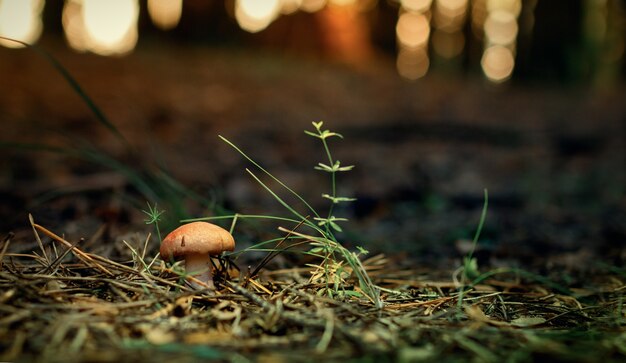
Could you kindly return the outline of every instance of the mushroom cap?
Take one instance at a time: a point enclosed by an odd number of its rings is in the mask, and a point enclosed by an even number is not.
[[[222,253],[224,251],[234,251],[235,243],[233,236],[226,230],[216,225],[205,222],[193,222],[181,226],[171,232],[164,238],[160,247],[160,254],[163,260],[177,259],[181,259],[190,254],[203,254],[214,255]]]

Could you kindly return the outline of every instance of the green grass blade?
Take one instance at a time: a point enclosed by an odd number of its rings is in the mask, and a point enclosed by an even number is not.
[[[129,146],[128,142],[114,124],[110,122],[101,110],[87,94],[76,80],[62,64],[53,56],[43,48],[28,43],[13,39],[0,36],[0,38],[20,44],[34,51],[45,59],[48,63],[52,65],[80,97],[101,124],[120,140],[125,146]]]
[[[0,149],[6,149],[28,151],[41,151],[57,153],[62,154],[73,154],[66,148],[37,143],[32,143],[10,142],[4,142],[0,141]]]
[[[467,260],[471,260],[476,247],[485,222],[488,208],[488,190],[484,188],[484,202],[480,218],[479,223],[472,242],[472,248],[467,257]]]
[[[246,168],[246,170],[264,189],[269,193],[284,207],[290,212],[297,217],[302,220],[306,220],[308,219],[293,208],[279,196],[268,186],[262,181],[250,170]]]
[[[234,219],[235,217],[241,219],[264,219],[277,220],[295,223],[299,223],[300,221],[296,219],[291,218],[274,216],[268,215],[262,215],[240,214],[233,214],[231,215],[215,216],[207,217],[203,217],[186,219],[179,221],[182,223],[186,223],[198,221],[223,220],[221,219]]]
[[[272,174],[255,161],[233,143],[224,137],[220,135],[218,135],[219,138],[233,148],[256,167],[265,174],[271,178],[297,198],[301,202],[305,205],[308,210],[316,217],[320,217],[314,208],[300,195],[292,189],[285,184],[279,179]],[[268,187],[264,185],[267,190],[271,191]],[[258,182],[260,180],[253,175]],[[300,214],[296,212],[296,214],[300,216]],[[276,194],[272,192],[273,196]],[[294,210],[289,207],[288,209]],[[249,170],[248,172],[252,174]]]

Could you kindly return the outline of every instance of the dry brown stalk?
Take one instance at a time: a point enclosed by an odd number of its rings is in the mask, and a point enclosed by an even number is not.
[[[44,227],[37,224],[33,222],[33,227],[39,231],[45,234],[49,237],[56,241],[61,243],[71,250],[76,256],[82,260],[98,269],[102,272],[108,275],[113,275],[113,273],[109,271],[101,265],[95,262],[89,255],[61,237],[55,234]]]
[[[461,294],[454,283],[443,280],[429,280],[426,272],[389,270],[386,266],[386,257],[378,255],[363,262],[374,275],[385,306],[380,310],[369,300],[349,295],[334,297],[321,293],[327,286],[326,282],[306,283],[312,269],[299,266],[264,272],[261,278],[230,277],[229,262],[218,260],[221,291],[195,291],[188,289],[177,265],[167,267],[157,256],[146,262],[147,246],[140,254],[129,244],[124,251],[132,250],[128,260],[119,261],[82,250],[33,222],[33,230],[55,239],[62,248],[51,253],[15,253],[10,250],[18,245],[7,238],[0,250],[0,339],[0,361],[48,361],[61,357],[69,361],[99,360],[103,361],[144,360],[163,362],[174,353],[188,361],[203,360],[205,353],[217,360],[256,359],[260,356],[291,361],[296,353],[301,358],[339,361],[360,357],[393,360],[399,357],[406,361],[425,356],[432,360],[444,360],[447,353],[457,360],[503,358],[506,350],[532,354],[535,345],[540,354],[567,352],[572,347],[553,339],[542,346],[539,335],[573,328],[596,327],[597,331],[623,331],[623,277],[613,275],[607,278],[607,284],[588,289],[578,288],[579,296],[565,296],[547,287],[522,281],[518,278],[488,280]],[[616,347],[619,341],[609,337],[601,341],[607,355],[624,358]],[[346,279],[341,287],[347,291],[359,291],[352,280]],[[77,262],[64,262],[69,251],[77,255]],[[491,351],[492,345],[502,349]]]

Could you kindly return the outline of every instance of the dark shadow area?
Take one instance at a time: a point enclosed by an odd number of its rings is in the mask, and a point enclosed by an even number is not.
[[[58,227],[76,239],[100,233],[96,239],[103,244],[142,225],[145,202],[166,206],[167,227],[175,225],[180,218],[205,216],[227,211],[284,215],[288,213],[245,172],[246,161],[217,137],[223,134],[322,211],[329,207],[320,194],[329,192],[329,180],[312,168],[325,158],[322,148],[302,132],[319,119],[346,138],[331,143],[336,158],[357,168],[338,177],[338,191],[358,200],[335,211],[350,220],[341,236],[348,246],[362,245],[376,252],[406,255],[411,261],[430,262],[461,258],[474,233],[483,204],[483,189],[490,190],[488,217],[479,246],[482,262],[491,265],[519,265],[542,269],[557,264],[567,268],[588,267],[586,260],[596,257],[615,264],[623,263],[626,237],[625,181],[626,127],[623,80],[623,56],[613,66],[615,77],[606,79],[599,54],[591,52],[583,24],[590,11],[582,2],[542,1],[520,12],[519,52],[512,79],[498,85],[485,80],[479,67],[483,40],[472,38],[471,23],[465,24],[466,48],[457,61],[438,59],[434,49],[429,73],[413,82],[398,75],[395,56],[399,49],[393,29],[399,7],[382,2],[360,15],[367,27],[368,50],[358,54],[359,49],[329,40],[335,8],[312,14],[301,12],[279,18],[265,30],[252,35],[240,29],[226,8],[213,2],[186,2],[180,25],[169,33],[153,28],[143,6],[139,17],[140,39],[134,52],[119,58],[72,52],[63,39],[59,3],[44,8],[45,33],[38,45],[60,61],[126,139],[128,147],[105,128],[53,67],[33,50],[0,49],[0,72],[5,91],[0,98],[0,120],[3,124],[1,173],[1,230],[28,233],[28,212],[43,224]],[[258,225],[243,227],[242,239],[248,243],[271,232]],[[526,17],[532,17],[534,26],[528,29]]]

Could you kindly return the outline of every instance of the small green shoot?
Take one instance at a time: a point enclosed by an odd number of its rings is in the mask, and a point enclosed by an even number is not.
[[[161,217],[165,212],[164,210],[157,210],[157,203],[155,203],[153,208],[148,201],[147,205],[148,207],[148,211],[142,210],[142,212],[146,214],[148,218],[144,220],[146,225],[154,224],[156,229],[159,240],[161,243],[162,239],[159,224]]]
[[[484,188],[484,202],[478,226],[473,239],[472,243],[472,247],[468,255],[464,257],[463,272],[463,280],[473,280],[477,278],[480,274],[477,261],[473,256],[475,250],[485,221],[488,208],[488,190]]]
[[[461,285],[459,289],[458,302],[458,311],[462,311],[465,292],[489,278],[502,274],[513,274],[535,281],[552,289],[564,295],[572,296],[573,292],[566,287],[552,281],[545,277],[517,268],[499,268],[482,273],[480,272],[477,260],[473,255],[485,222],[488,206],[488,192],[486,188],[484,191],[484,202],[478,226],[474,236],[471,250],[463,260],[463,266],[459,268],[461,275]]]
[[[485,221],[488,208],[488,190],[484,188],[484,202],[478,226],[472,242],[472,247],[469,253],[463,258],[463,265],[460,269],[462,274],[458,300],[458,307],[459,311],[462,311],[462,304],[467,282],[470,281],[474,281],[481,276],[479,271],[477,259],[473,255],[475,250]]]

